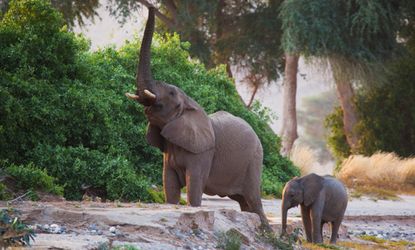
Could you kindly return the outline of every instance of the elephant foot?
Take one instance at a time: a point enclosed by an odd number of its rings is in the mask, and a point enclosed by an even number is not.
[[[269,233],[273,233],[274,232],[272,228],[271,227],[268,222],[264,223],[262,222],[259,229],[261,229],[259,230],[265,232]]]

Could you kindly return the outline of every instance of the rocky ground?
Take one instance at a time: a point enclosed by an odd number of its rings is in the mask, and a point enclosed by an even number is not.
[[[244,249],[272,249],[272,246],[260,238],[258,234],[259,219],[255,214],[240,212],[237,204],[229,199],[205,196],[203,202],[203,206],[199,208],[160,204],[75,202],[22,202],[14,205],[23,212],[22,218],[36,229],[37,235],[36,240],[32,247],[36,249],[102,249],[125,245],[133,245],[141,249],[217,249],[223,240],[223,234],[230,230],[239,236],[242,240]],[[402,196],[400,201],[374,201],[366,198],[350,200],[340,235],[340,241],[360,241],[359,235],[371,235],[381,238],[395,241],[402,240],[415,242],[415,196]],[[280,200],[264,200],[264,209],[275,231],[280,231]],[[289,211],[289,222],[292,228],[301,226],[300,212],[298,208],[294,208]],[[406,248],[410,249],[413,245]]]

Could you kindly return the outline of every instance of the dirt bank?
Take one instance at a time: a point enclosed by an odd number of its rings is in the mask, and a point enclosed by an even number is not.
[[[64,249],[93,249],[106,245],[114,246],[127,244],[134,245],[142,249],[214,249],[218,246],[221,234],[229,230],[235,231],[242,239],[244,249],[271,249],[272,247],[259,239],[258,234],[259,219],[255,214],[240,212],[236,202],[223,198],[206,196],[203,200],[203,206],[199,208],[160,204],[124,203],[66,202],[23,202],[15,205],[23,214],[23,219],[35,227],[38,234],[33,249],[46,249],[53,247]],[[409,196],[402,196],[402,201],[373,201],[369,199],[354,200],[350,201],[341,231],[341,241],[353,240],[360,235],[372,235],[386,239],[415,241],[415,197]],[[264,200],[264,209],[274,229],[279,232],[280,226],[280,200]],[[301,226],[300,213],[297,207],[289,211],[289,221],[293,227]]]

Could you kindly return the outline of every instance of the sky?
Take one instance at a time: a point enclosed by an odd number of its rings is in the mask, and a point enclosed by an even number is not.
[[[121,46],[126,40],[130,40],[137,36],[141,38],[147,14],[147,9],[143,8],[126,22],[122,27],[114,17],[110,16],[106,8],[106,0],[101,0],[101,5],[97,12],[100,18],[96,18],[94,22],[86,20],[84,28],[75,27],[73,32],[82,33],[91,40],[91,48],[94,50],[108,46],[114,45],[117,47]],[[297,108],[302,110],[302,99],[305,97],[318,95],[320,93],[334,88],[333,80],[329,72],[323,72],[318,69],[318,65],[308,64],[302,59],[300,59],[298,76],[297,99]],[[278,119],[270,125],[277,134],[281,128],[282,106],[282,91],[281,87],[282,79],[278,81],[272,83],[266,87],[259,89],[256,96],[256,100],[260,101],[263,105],[269,108],[274,112]],[[242,80],[243,76],[240,74],[234,74],[237,89],[243,99],[248,102],[252,91]],[[302,131],[300,127],[299,132],[301,138]]]

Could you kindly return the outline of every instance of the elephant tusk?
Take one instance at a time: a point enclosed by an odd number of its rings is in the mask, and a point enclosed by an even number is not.
[[[128,99],[138,100],[139,98],[139,96],[135,94],[127,93],[125,93],[126,97],[130,98]]]
[[[149,91],[150,90],[145,89],[144,92],[145,95],[151,99],[156,99],[156,95]]]

